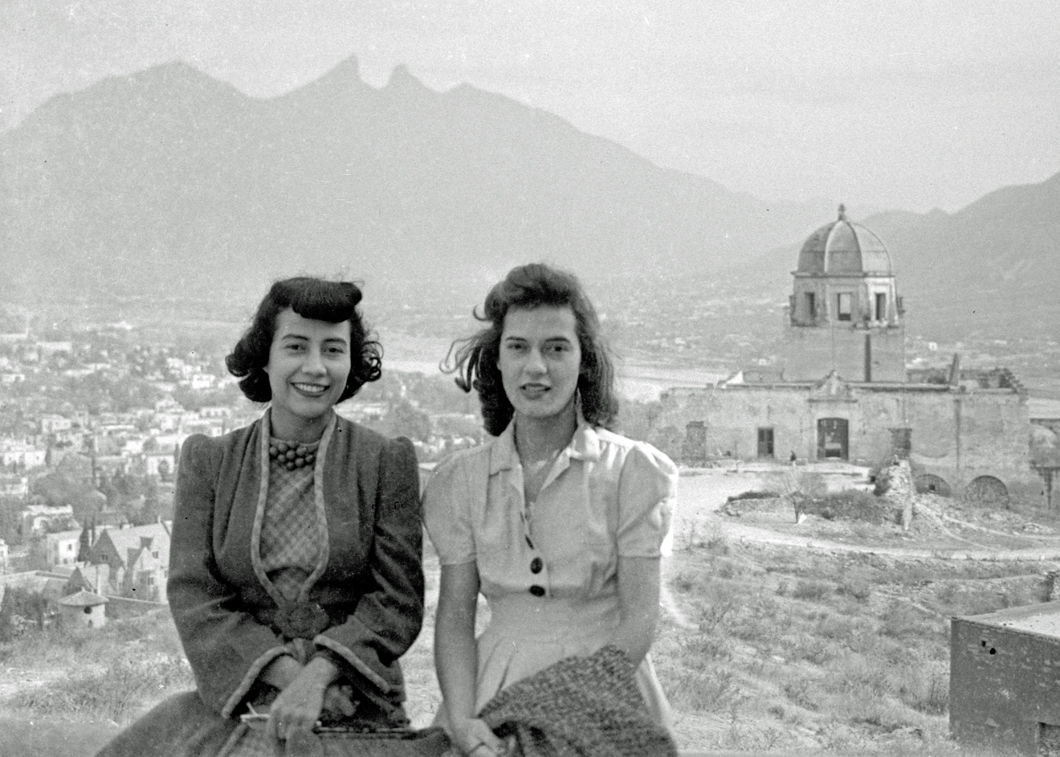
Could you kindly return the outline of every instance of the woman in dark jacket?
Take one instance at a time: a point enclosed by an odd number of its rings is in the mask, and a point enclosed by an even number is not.
[[[261,420],[219,438],[192,435],[183,445],[177,479],[168,596],[176,625],[199,690],[166,700],[104,748],[100,755],[256,753],[322,721],[376,728],[406,727],[403,680],[398,660],[416,638],[422,623],[423,597],[418,471],[413,447],[407,439],[391,440],[338,416],[332,408],[381,375],[379,345],[369,339],[356,308],[362,293],[354,284],[299,277],[275,283],[259,307],[253,323],[225,361],[249,400],[271,403]],[[264,716],[265,729],[238,728],[240,721]]]

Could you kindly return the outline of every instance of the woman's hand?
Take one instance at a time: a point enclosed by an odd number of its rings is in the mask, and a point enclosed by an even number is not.
[[[326,688],[323,704],[323,711],[335,719],[349,718],[356,712],[356,705],[353,695],[354,688],[349,684],[333,683]]]
[[[509,744],[495,735],[487,724],[482,719],[469,719],[450,724],[452,740],[459,753],[465,757],[502,757],[508,753]]]
[[[316,657],[303,667],[283,689],[271,705],[267,733],[278,741],[286,741],[288,733],[293,729],[312,730],[320,718],[329,689],[334,688],[335,692],[331,694],[331,701],[341,707],[340,700],[339,687],[332,687],[339,675],[339,670],[333,663],[322,657]]]

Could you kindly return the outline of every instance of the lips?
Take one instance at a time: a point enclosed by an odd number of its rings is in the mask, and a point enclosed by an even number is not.
[[[322,396],[327,390],[327,386],[304,383],[293,383],[292,386],[301,393],[311,396]]]
[[[524,396],[530,399],[538,399],[544,396],[550,390],[550,386],[539,384],[525,384],[520,389]]]

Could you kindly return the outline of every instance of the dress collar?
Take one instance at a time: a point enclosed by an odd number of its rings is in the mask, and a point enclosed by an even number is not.
[[[596,461],[600,460],[600,440],[596,429],[587,422],[579,411],[577,427],[568,444],[560,453],[559,458],[565,457],[575,460]],[[490,458],[490,475],[496,474],[501,471],[513,469],[519,462],[518,454],[515,443],[515,423],[514,418],[493,444]]]

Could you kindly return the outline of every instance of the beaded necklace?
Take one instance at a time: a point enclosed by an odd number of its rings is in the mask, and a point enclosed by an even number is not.
[[[318,442],[311,445],[274,440],[270,440],[269,453],[270,460],[290,471],[310,465],[315,461]]]

